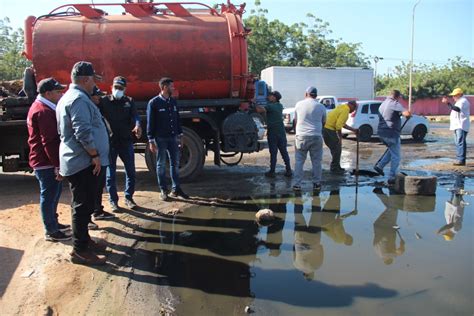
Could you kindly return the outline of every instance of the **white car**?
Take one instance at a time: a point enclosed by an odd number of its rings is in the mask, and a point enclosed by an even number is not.
[[[285,108],[283,111],[283,120],[286,131],[289,132],[294,131],[295,125],[295,109],[296,108],[293,107],[289,108]],[[335,108],[337,104],[337,100],[335,97],[331,96],[320,96],[316,98],[316,101],[321,103],[325,106],[327,110],[326,111],[328,112]]]
[[[378,111],[382,101],[378,100],[367,100],[365,101],[357,101],[358,105],[357,110],[350,114],[349,118],[346,123],[349,126],[359,129],[359,141],[369,141],[371,137],[377,135],[379,119]],[[429,126],[428,121],[425,117],[417,115],[413,115],[405,125],[400,133],[403,135],[411,135],[415,141],[422,141],[425,137],[429,130]],[[342,131],[343,137],[353,133],[354,132],[344,129]],[[405,122],[405,117],[402,117],[402,127]]]

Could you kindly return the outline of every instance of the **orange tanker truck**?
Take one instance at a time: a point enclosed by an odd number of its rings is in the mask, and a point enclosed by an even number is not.
[[[0,124],[0,147],[1,163],[4,171],[27,170],[28,151],[25,119],[28,108],[35,96],[36,82],[47,77],[54,77],[62,83],[70,83],[70,70],[76,61],[85,60],[92,62],[97,73],[104,78],[98,84],[101,89],[108,90],[115,76],[120,75],[128,78],[127,94],[134,99],[142,116],[142,126],[146,124],[145,110],[148,100],[159,93],[158,80],[165,75],[174,79],[184,134],[184,143],[180,167],[182,178],[193,178],[201,172],[208,152],[214,152],[214,163],[218,165],[222,162],[234,164],[239,162],[243,154],[257,151],[262,148],[259,141],[263,136],[263,119],[252,111],[256,85],[265,91],[259,91],[259,99],[266,95],[266,84],[255,80],[248,70],[247,45],[246,39],[250,31],[243,26],[242,17],[245,5],[235,6],[229,2],[213,7],[193,2],[170,3],[136,2],[128,1],[124,3],[81,4],[70,4],[59,7],[44,15],[38,17],[28,16],[24,26],[25,44],[24,56],[32,62],[32,68],[25,71],[23,98],[6,98],[1,101]],[[140,139],[135,146],[137,152],[144,152],[147,165],[151,172],[155,169],[155,158],[146,145],[146,139]]]

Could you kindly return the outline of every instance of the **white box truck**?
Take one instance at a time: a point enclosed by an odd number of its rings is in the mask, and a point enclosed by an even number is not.
[[[332,68],[310,67],[294,67],[272,66],[261,71],[261,79],[267,83],[272,90],[278,90],[282,95],[281,103],[287,108],[294,107],[297,102],[304,98],[305,89],[309,86],[315,86],[318,90],[318,95],[329,95],[334,96],[340,101],[353,99],[360,100],[365,100],[372,99],[374,91],[373,78],[373,69],[348,67]]]

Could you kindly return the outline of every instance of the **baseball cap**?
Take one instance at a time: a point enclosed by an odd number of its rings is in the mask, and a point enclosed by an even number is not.
[[[348,104],[353,106],[356,107],[357,107],[357,102],[355,100],[352,100],[348,101]]]
[[[269,93],[269,95],[273,95],[277,100],[278,101],[282,98],[281,94],[277,91],[273,91]]]
[[[463,90],[460,88],[456,88],[448,95],[453,96],[454,96],[458,95],[463,94]]]
[[[124,87],[126,87],[127,83],[126,78],[122,76],[116,76],[113,80],[113,85],[118,85]]]
[[[105,94],[104,92],[100,90],[97,86],[94,86],[93,91],[91,95],[92,96],[104,96]]]
[[[313,87],[315,86],[311,86],[306,89],[306,93],[307,93],[313,96],[317,96],[317,88]]]
[[[58,90],[63,90],[67,87],[65,85],[61,85],[58,81],[51,77],[42,80],[38,83],[37,90],[37,92],[41,94],[49,91]]]
[[[102,80],[101,76],[96,74],[93,67],[92,63],[85,61],[80,61],[73,65],[73,67],[71,73],[74,76],[94,76],[94,78],[98,80]]]

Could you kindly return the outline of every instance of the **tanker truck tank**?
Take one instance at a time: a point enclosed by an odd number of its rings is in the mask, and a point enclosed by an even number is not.
[[[37,81],[49,77],[54,77],[63,84],[70,82],[70,70],[77,61],[84,60],[93,63],[95,71],[104,79],[97,85],[103,90],[109,91],[113,78],[119,75],[127,78],[126,94],[134,99],[139,111],[144,114],[147,102],[159,93],[159,81],[161,77],[170,77],[174,80],[175,92],[173,96],[177,98],[184,132],[184,142],[180,164],[180,176],[185,179],[192,179],[201,172],[208,152],[214,152],[214,164],[219,165],[223,162],[231,165],[239,163],[243,153],[251,153],[263,149],[264,119],[253,111],[255,77],[248,71],[247,37],[251,31],[244,27],[242,21],[245,5],[236,6],[228,1],[213,8],[203,4],[191,2],[156,3],[137,0],[131,3],[71,4],[61,6],[40,17],[29,16],[25,21],[25,50],[22,54],[32,62]],[[155,173],[156,158],[147,145],[147,140],[143,138],[135,141],[136,152],[144,153],[148,169]],[[142,128],[146,128],[146,116],[142,115]]]

